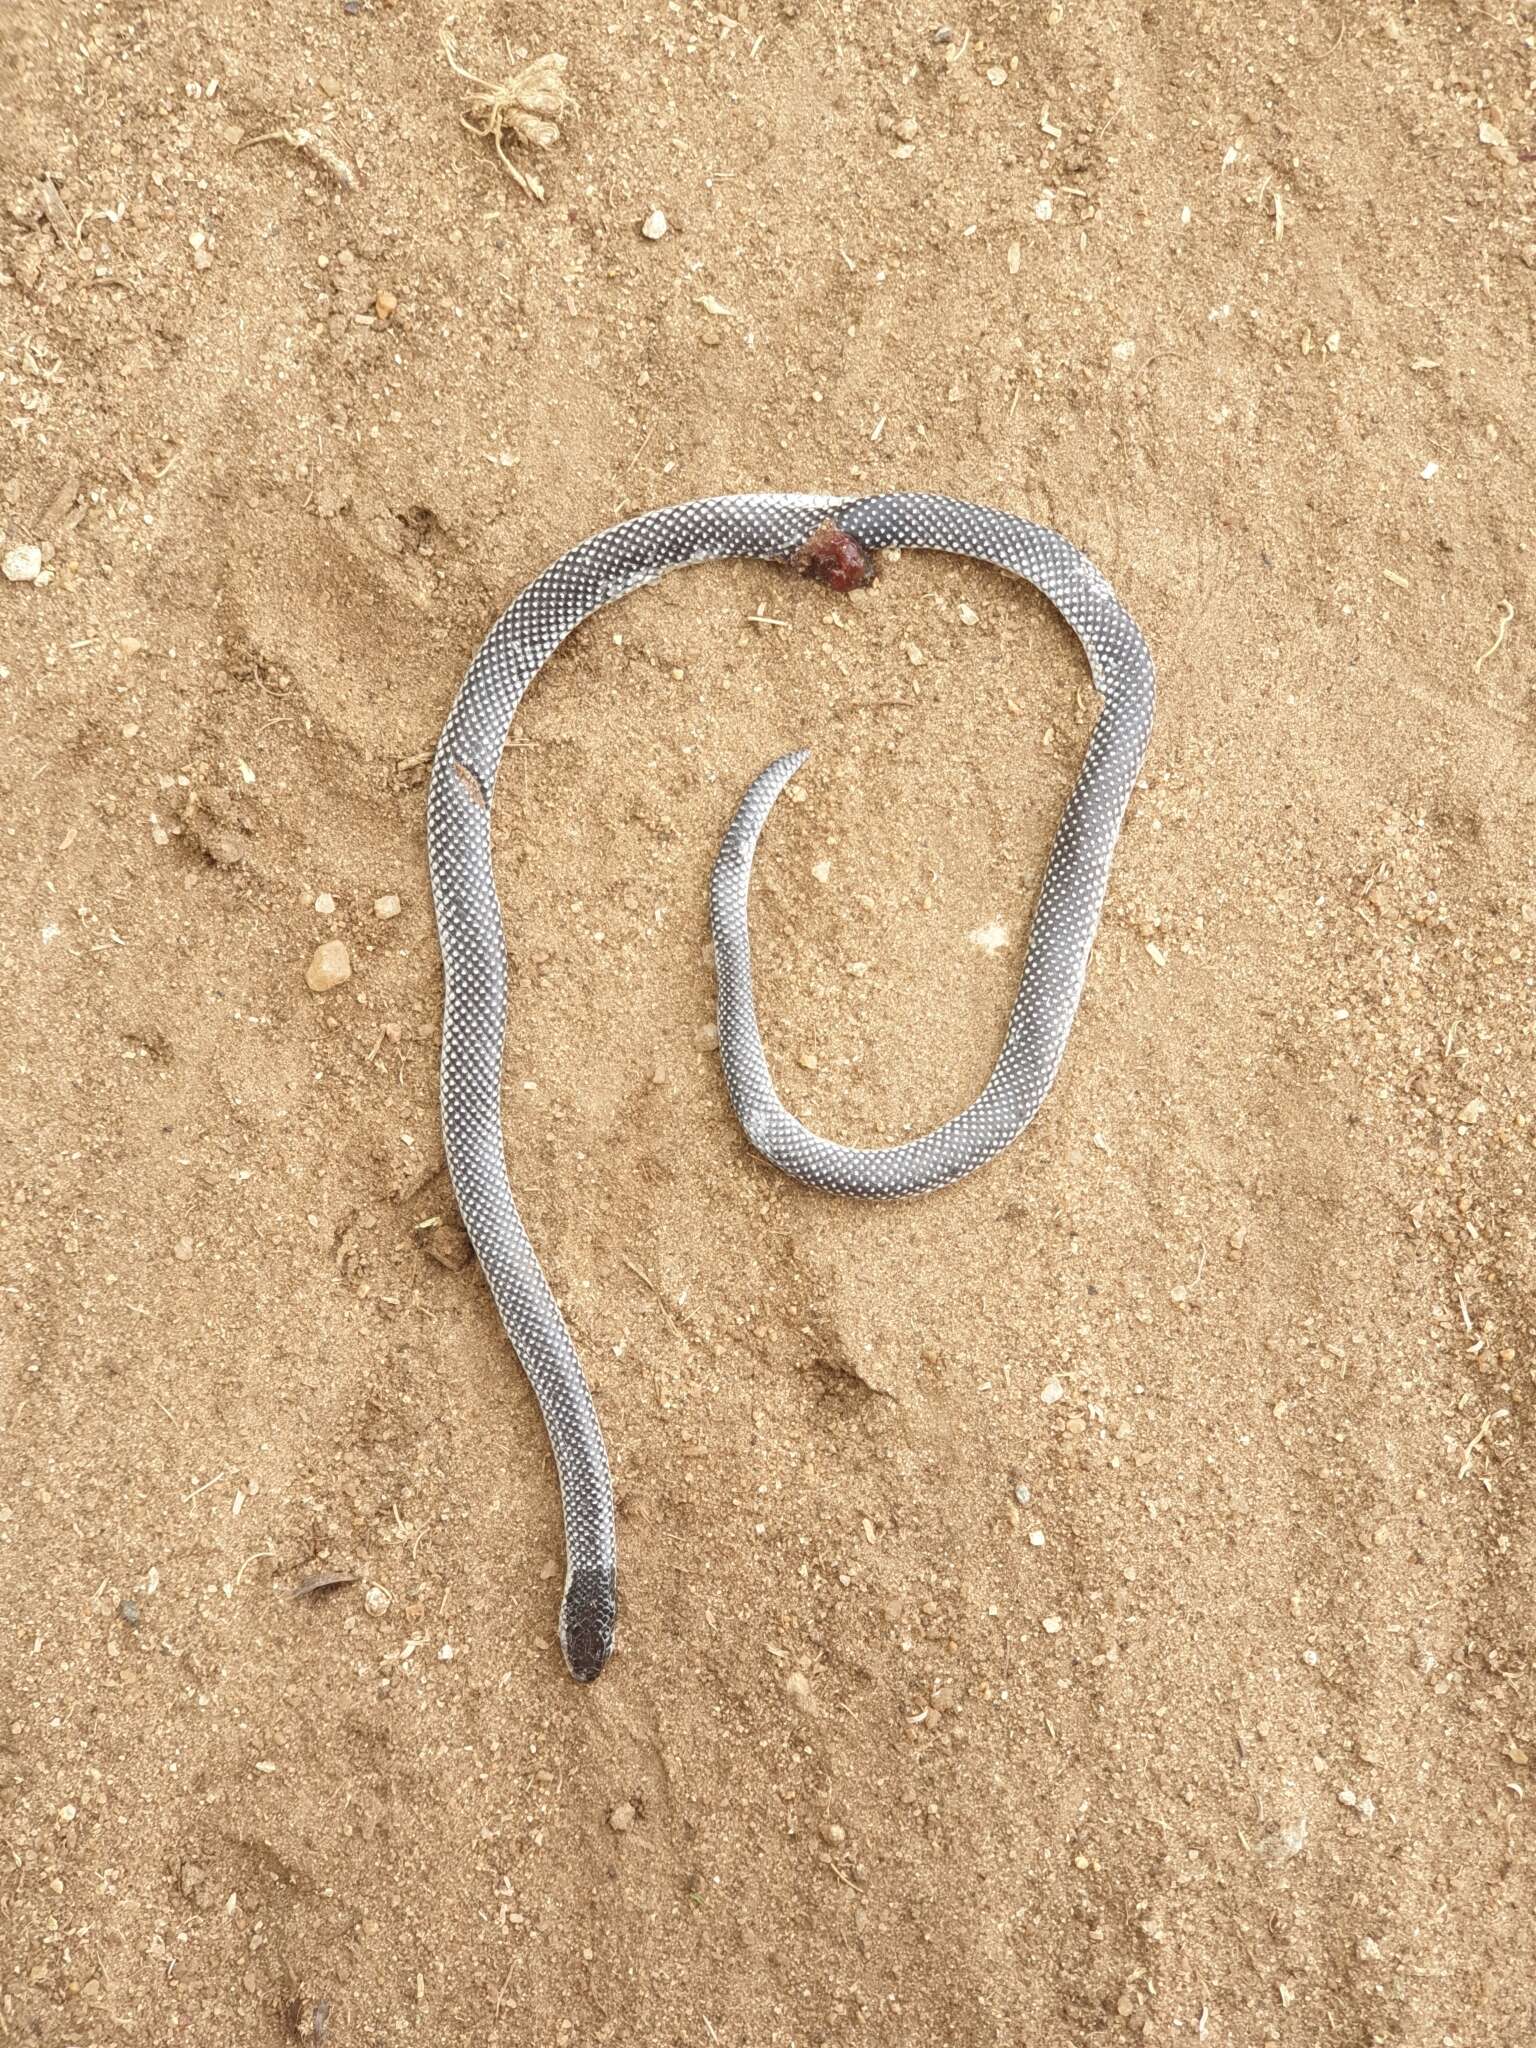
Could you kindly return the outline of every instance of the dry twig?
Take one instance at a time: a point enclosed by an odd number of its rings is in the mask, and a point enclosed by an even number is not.
[[[356,191],[361,183],[358,174],[323,135],[303,127],[292,129],[278,129],[242,139],[238,146],[242,149],[259,143],[282,141],[310,158],[323,167],[345,191]]]

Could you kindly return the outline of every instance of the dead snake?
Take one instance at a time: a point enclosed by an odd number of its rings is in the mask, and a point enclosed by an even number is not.
[[[1030,931],[1023,976],[997,1065],[976,1101],[927,1135],[884,1148],[848,1148],[811,1133],[780,1103],[765,1056],[753,1003],[747,914],[752,855],[771,806],[806,754],[785,755],[754,781],[728,829],[713,872],[711,899],[721,1057],[731,1103],[753,1148],[786,1171],[820,1189],[873,1198],[923,1194],[970,1174],[1015,1140],[1039,1109],[1059,1065],[1080,997],[1117,837],[1147,746],[1154,706],[1154,670],[1144,639],[1104,578],[1074,546],[1053,531],[1004,512],[930,494],[896,493],[858,499],[800,494],[749,494],[705,499],[640,514],[571,548],[531,583],[496,621],[468,670],[436,751],[428,795],[428,860],[446,980],[440,1098],[446,1155],[462,1220],[543,1416],[558,1469],[567,1563],[559,1636],[570,1674],[585,1682],[598,1676],[613,1649],[617,1612],[617,1553],[612,1478],[594,1405],[566,1325],[525,1231],[507,1180],[500,1101],[507,976],[504,932],[491,870],[491,809],[497,771],[512,719],[530,682],[569,633],[598,608],[676,567],[733,556],[792,562],[841,586],[838,550],[929,549],[984,561],[1034,584],[1067,620],[1085,650],[1102,705],[1050,851]]]

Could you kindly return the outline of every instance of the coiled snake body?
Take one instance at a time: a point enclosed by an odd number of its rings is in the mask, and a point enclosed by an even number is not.
[[[1038,1111],[1058,1067],[1080,996],[1119,828],[1147,746],[1154,704],[1154,670],[1143,638],[1101,574],[1058,533],[1003,512],[927,494],[898,493],[860,499],[761,493],[701,500],[645,513],[576,545],[533,581],[498,619],[471,664],[437,748],[428,796],[428,858],[446,979],[440,1091],[445,1151],[460,1212],[506,1329],[536,1395],[558,1465],[568,1563],[560,1617],[560,1644],[573,1677],[595,1679],[611,1652],[618,1608],[612,1479],[595,1409],[566,1325],[524,1229],[507,1180],[500,1097],[507,978],[503,927],[491,869],[490,813],[497,771],[513,716],[530,682],[566,636],[598,607],[680,566],[733,556],[788,561],[830,525],[834,542],[949,552],[991,564],[1033,583],[1068,621],[1086,651],[1102,706],[1052,845],[1031,927],[1023,976],[998,1062],[977,1100],[929,1134],[886,1148],[848,1148],[811,1133],[782,1106],[773,1084],[756,1022],[746,908],[753,852],[772,804],[806,755],[787,755],[758,776],[729,827],[712,875],[711,912],[718,986],[719,1043],[730,1102],[755,1150],[817,1188],[878,1199],[933,1191],[967,1175],[1007,1147]]]

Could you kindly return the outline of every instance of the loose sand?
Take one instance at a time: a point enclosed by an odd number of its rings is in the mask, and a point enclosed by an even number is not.
[[[1531,657],[1532,22],[1529,7],[980,6],[950,25],[930,6],[473,5],[447,24],[477,74],[558,49],[579,107],[523,192],[470,132],[431,9],[381,1],[13,5],[0,29],[0,549],[41,549],[41,578],[3,582],[5,1310],[2,2039],[51,2044],[275,2042],[1085,2048],[1103,2042],[1508,2048],[1532,2038],[1532,1027],[1536,712]],[[888,1141],[965,1101],[996,1053],[1044,850],[1093,713],[1083,659],[1043,604],[981,569],[910,555],[854,600],[743,564],[679,574],[582,631],[531,693],[500,783],[496,830],[514,981],[505,1102],[513,1184],[586,1358],[614,1455],[625,1561],[622,1655],[591,1692],[567,1683],[553,1639],[561,1535],[547,1446],[476,1269],[459,1265],[434,1107],[440,977],[423,864],[423,764],[471,652],[501,605],[552,555],[629,510],[726,489],[904,487],[984,499],[1062,526],[1116,582],[1159,659],[1162,707],[1067,1064],[1035,1128],[989,1172],[933,1201],[865,1209],[806,1192],[748,1155],[712,1053],[704,889],[716,839],[749,777],[789,745],[816,750],[763,844],[754,923],[770,1048],[791,1105],[829,1134]],[[352,977],[312,994],[305,969],[337,939]]]

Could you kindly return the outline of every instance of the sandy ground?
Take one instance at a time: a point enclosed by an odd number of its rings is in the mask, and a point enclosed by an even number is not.
[[[377,0],[196,7],[111,0],[5,13],[0,151],[0,549],[38,577],[0,584],[5,856],[2,2040],[23,2043],[929,2044],[1272,2043],[1500,2048],[1532,2039],[1532,1030],[1536,720],[1531,643],[1532,8],[981,5],[960,19],[908,4],[471,6],[450,25],[470,69],[558,48],[580,104],[528,197],[465,129],[432,9]],[[1093,712],[1084,661],[1044,605],[989,572],[910,554],[856,601],[743,564],[675,576],[578,635],[529,697],[497,801],[514,989],[506,1097],[512,1180],[586,1358],[616,1462],[625,1576],[621,1655],[596,1689],[573,1688],[552,1642],[561,1536],[546,1444],[475,1267],[458,1267],[434,1105],[440,978],[424,873],[422,767],[472,649],[504,601],[555,553],[629,510],[726,489],[902,486],[986,499],[1062,526],[1115,580],[1158,657],[1161,709],[1067,1065],[1035,1128],[987,1174],[929,1202],[865,1209],[804,1191],[747,1154],[712,1054],[704,889],[716,839],[749,777],[791,744],[816,753],[764,841],[754,927],[770,1047],[791,1105],[831,1135],[889,1141],[967,1100],[998,1047],[1045,847]],[[353,978],[322,997],[304,975],[323,939],[349,947]],[[356,190],[316,152],[253,136],[317,132]]]

